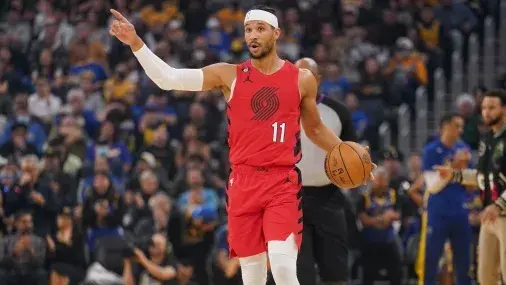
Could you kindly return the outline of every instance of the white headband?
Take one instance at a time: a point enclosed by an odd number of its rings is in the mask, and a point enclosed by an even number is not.
[[[249,21],[262,21],[267,23],[275,28],[278,28],[278,21],[277,17],[273,14],[269,12],[262,10],[250,10],[246,15],[244,20],[244,24]]]

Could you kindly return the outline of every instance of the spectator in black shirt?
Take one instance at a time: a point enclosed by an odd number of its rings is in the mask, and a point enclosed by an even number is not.
[[[151,153],[156,159],[156,163],[160,168],[165,170],[165,175],[168,175],[168,179],[172,179],[176,171],[175,161],[176,151],[175,147],[169,139],[169,134],[165,126],[160,126],[153,131],[153,138],[150,143],[141,147],[139,153],[141,153],[141,160],[143,152]]]
[[[15,123],[11,128],[11,132],[12,134],[11,139],[6,142],[0,146],[0,155],[4,157],[18,161],[20,160],[20,158],[26,155],[31,154],[39,155],[36,146],[31,143],[27,141],[28,129],[27,125],[23,123]]]
[[[226,185],[225,182],[212,172],[211,172],[205,159],[202,155],[198,154],[192,154],[188,156],[185,167],[180,168],[175,176],[173,185],[174,189],[173,194],[176,196],[186,190],[189,186],[186,180],[187,176],[187,172],[191,170],[196,169],[201,171],[204,179],[204,187],[212,187],[218,189],[224,189]]]
[[[51,269],[52,269],[50,277],[52,284],[58,284],[56,283],[52,283],[61,278],[65,280],[71,285],[78,284],[84,277],[86,265],[84,250],[84,244],[83,235],[76,226],[73,225],[72,215],[72,211],[69,207],[65,207],[60,212],[57,218],[57,230],[54,236],[47,236],[46,239],[48,247],[48,261],[52,264]]]
[[[151,216],[151,212],[148,204],[151,197],[153,197],[159,190],[159,184],[158,179],[154,172],[150,170],[144,170],[139,177],[140,187],[134,197],[137,213],[136,218],[140,219]]]
[[[58,151],[54,151],[50,148],[45,152],[43,162],[44,164],[40,179],[50,186],[53,191],[55,198],[59,208],[68,206],[72,207],[77,205],[77,189],[76,180],[70,175],[62,171],[61,153]]]
[[[390,187],[396,190],[400,188],[400,184],[407,179],[404,174],[402,166],[401,161],[403,161],[403,154],[399,153],[394,147],[390,147],[382,151],[381,156],[381,164],[386,168],[389,173],[390,181]]]
[[[152,236],[149,242],[147,256],[143,251],[138,248],[134,249],[134,255],[138,262],[140,267],[135,274],[138,285],[149,285],[153,284],[166,285],[179,285],[177,278],[176,264],[171,256],[168,255],[168,242],[166,237],[162,234],[157,233]]]
[[[93,253],[95,241],[104,236],[115,235],[119,235],[119,228],[124,212],[124,206],[122,197],[117,193],[107,173],[97,172],[95,175],[92,189],[85,201],[82,210],[82,222],[84,230],[91,230],[88,235],[88,247]]]
[[[8,236],[3,240],[0,246],[0,284],[10,285],[25,284],[43,285],[48,284],[47,274],[44,269],[45,256],[46,248],[44,240],[40,237],[33,234],[33,222],[32,215],[27,212],[18,212],[16,215],[16,233]]]
[[[40,236],[44,236],[51,232],[54,225],[54,221],[57,209],[57,205],[52,191],[48,184],[44,183],[40,178],[39,159],[33,155],[29,155],[22,158],[21,165],[21,174],[18,182],[4,194],[5,196],[5,214],[8,216],[20,210],[27,210],[33,212],[34,228],[34,232]]]
[[[141,187],[140,182],[140,174],[147,170],[151,171],[155,173],[158,180],[160,190],[169,190],[171,186],[167,176],[167,174],[163,167],[157,167],[157,161],[153,154],[148,152],[142,152],[139,158],[136,163],[133,171],[130,176],[131,177],[126,186],[126,190],[131,191],[136,191]]]
[[[176,256],[180,256],[180,250],[182,239],[182,233],[183,221],[181,216],[177,210],[172,208],[172,202],[169,196],[162,192],[157,192],[149,201],[149,208],[150,206],[152,216],[140,219],[134,230],[134,235],[138,241],[143,242],[147,240],[156,233],[163,233],[169,240]]]

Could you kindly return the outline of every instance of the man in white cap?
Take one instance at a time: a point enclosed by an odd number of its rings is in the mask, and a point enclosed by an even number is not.
[[[301,184],[300,171],[295,167],[301,156],[300,127],[301,122],[308,139],[327,152],[342,141],[323,123],[316,104],[317,81],[308,69],[300,69],[279,57],[276,50],[276,43],[281,33],[274,9],[259,4],[247,12],[244,22],[245,39],[251,59],[241,64],[218,63],[199,69],[178,69],[170,66],[152,53],[136,33],[133,25],[117,11],[111,10],[116,18],[109,32],[131,48],[146,73],[162,90],[200,91],[220,88],[228,102],[227,107],[231,172],[227,186],[227,204],[229,235],[228,239],[231,256],[239,258],[244,285],[265,285],[267,277],[267,256],[277,285],[298,285],[296,263],[302,230],[302,212],[299,204]]]

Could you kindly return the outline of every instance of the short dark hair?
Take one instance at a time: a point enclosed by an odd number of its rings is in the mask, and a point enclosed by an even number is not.
[[[500,100],[502,106],[505,106],[506,104],[506,95],[504,90],[490,90],[492,91],[487,91],[484,95],[484,97],[488,97],[497,98]]]
[[[276,15],[276,10],[273,8],[265,5],[259,4],[258,5],[254,5],[250,10],[262,10],[273,14]]]
[[[25,216],[28,215],[32,216],[32,212],[28,210],[21,210],[17,211],[14,215],[15,222],[16,221],[18,221]]]
[[[441,128],[450,123],[451,123],[452,120],[457,117],[460,118],[462,117],[458,113],[450,112],[452,113],[445,114],[441,119],[439,123],[439,127]]]

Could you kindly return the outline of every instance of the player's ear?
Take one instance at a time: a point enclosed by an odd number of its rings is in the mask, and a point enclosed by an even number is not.
[[[275,28],[274,31],[274,35],[276,41],[280,36],[281,34],[281,30],[279,28]]]

